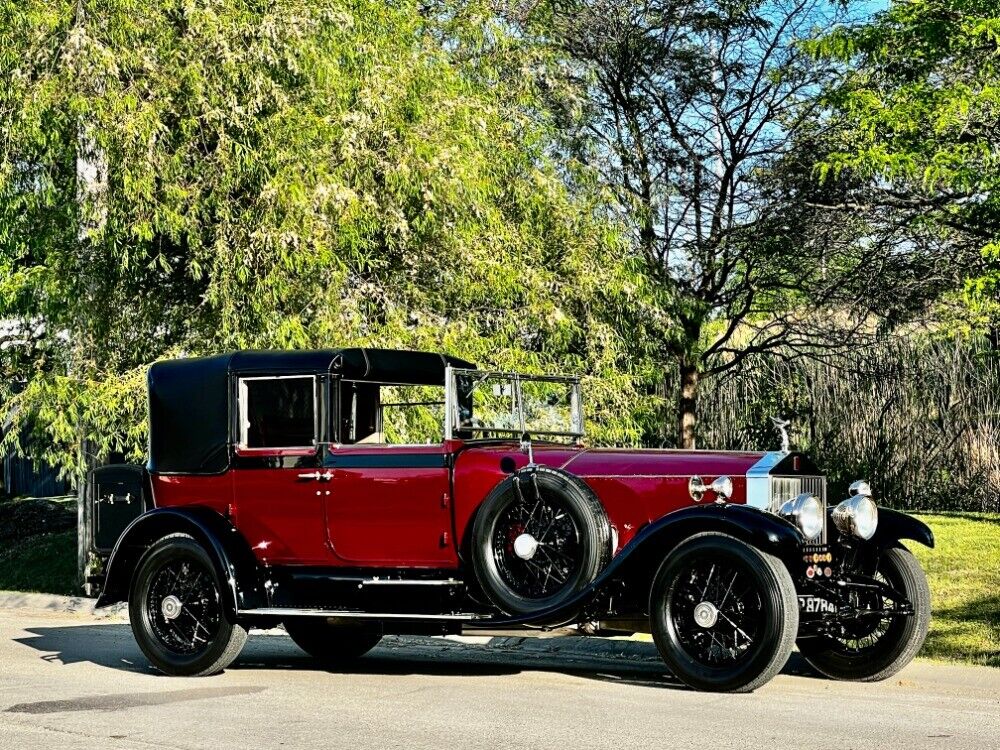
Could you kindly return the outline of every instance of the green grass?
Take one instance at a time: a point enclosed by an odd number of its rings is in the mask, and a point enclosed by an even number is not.
[[[76,583],[77,551],[77,535],[75,530],[29,536],[0,545],[0,590],[8,590],[62,594],[78,594]]]
[[[933,529],[937,548],[930,550],[914,543],[908,544],[927,572],[932,596],[932,621],[929,635],[920,656],[1000,667],[1000,514],[944,513],[940,514],[922,514],[917,516]]]

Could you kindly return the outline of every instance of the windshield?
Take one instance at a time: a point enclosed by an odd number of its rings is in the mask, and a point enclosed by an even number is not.
[[[584,434],[579,379],[574,377],[552,376],[533,376],[514,373],[487,372],[449,368],[446,398],[448,418],[446,428],[447,436],[492,437],[520,437],[525,431],[533,436],[579,438]]]

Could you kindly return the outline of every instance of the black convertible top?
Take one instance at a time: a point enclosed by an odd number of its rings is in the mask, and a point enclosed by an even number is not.
[[[474,368],[469,362],[437,353],[381,349],[345,348],[341,349],[282,351],[240,351],[205,357],[164,361],[153,364],[148,371],[149,412],[149,471],[162,473],[211,474],[224,472],[229,466],[231,375],[244,376],[279,374],[331,375],[349,380],[420,385],[444,385],[445,367]]]

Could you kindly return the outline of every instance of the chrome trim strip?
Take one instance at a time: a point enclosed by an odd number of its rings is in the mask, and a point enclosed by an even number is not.
[[[747,487],[746,492],[746,505],[766,511],[771,511],[771,491],[770,472],[788,454],[778,451],[773,451],[767,453],[746,472]]]
[[[318,609],[281,608],[258,608],[240,611],[240,615],[285,617],[290,616],[302,616],[336,618],[378,619],[429,620],[447,620],[464,621],[482,619],[489,619],[489,615],[482,615],[471,613],[460,613],[444,615],[436,614],[425,614],[383,613],[352,611],[341,611]]]
[[[359,581],[362,585],[413,585],[436,586],[446,586],[461,585],[462,581],[455,579],[390,579],[370,578],[372,579],[363,579]]]

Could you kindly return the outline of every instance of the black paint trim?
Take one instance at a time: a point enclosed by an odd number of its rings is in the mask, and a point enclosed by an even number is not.
[[[416,453],[410,454],[398,453],[372,454],[360,454],[344,455],[328,454],[324,460],[323,467],[330,467],[347,469],[366,468],[447,468],[450,464],[450,454]]]

